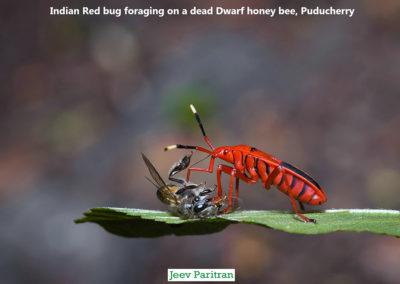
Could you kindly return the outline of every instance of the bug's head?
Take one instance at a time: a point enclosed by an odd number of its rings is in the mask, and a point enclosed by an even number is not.
[[[229,163],[233,163],[233,154],[232,150],[228,147],[224,146],[225,147],[220,147],[215,149],[213,152],[213,156],[214,156],[225,161]]]

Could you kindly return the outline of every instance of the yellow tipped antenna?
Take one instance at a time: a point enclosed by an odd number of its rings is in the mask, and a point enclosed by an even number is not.
[[[194,106],[192,105],[194,104],[190,104],[190,107],[193,113],[196,114],[197,114],[197,112]]]
[[[167,151],[179,148],[182,149],[193,149],[197,150],[197,146],[190,146],[186,145],[176,144],[175,145],[171,145],[164,148],[164,151]]]
[[[194,104],[190,104],[190,107],[191,109],[194,114],[199,126],[201,129],[202,133],[204,137],[208,137],[207,136],[203,127],[202,123],[198,114],[194,106],[192,105]]]
[[[164,148],[164,151],[167,151],[179,148],[182,149],[192,149],[204,152],[210,154],[212,154],[213,153],[201,147],[196,146],[192,146],[177,144],[175,145],[171,145]],[[193,113],[194,114],[206,142],[210,147],[213,151],[214,149],[214,148],[210,141],[205,132],[199,116],[193,104],[190,104],[190,108]]]
[[[164,150],[167,151],[174,149],[178,148],[177,147],[177,145],[172,145],[165,147]]]

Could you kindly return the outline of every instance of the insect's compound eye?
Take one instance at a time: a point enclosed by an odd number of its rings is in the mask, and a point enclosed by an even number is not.
[[[206,189],[199,194],[202,196],[204,196],[212,192],[212,190],[210,189]]]
[[[228,152],[228,150],[226,148],[224,151],[225,156]]]
[[[202,204],[196,205],[194,208],[194,212],[196,213],[200,212],[206,208],[206,204],[204,203]]]

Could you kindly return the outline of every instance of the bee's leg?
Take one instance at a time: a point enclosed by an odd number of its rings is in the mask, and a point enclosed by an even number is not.
[[[190,164],[190,160],[193,153],[192,151],[190,154],[184,156],[177,162],[172,166],[168,174],[168,176],[169,180],[182,184],[186,184],[186,181],[182,178],[175,178],[171,177],[173,176],[188,168],[189,164]]]

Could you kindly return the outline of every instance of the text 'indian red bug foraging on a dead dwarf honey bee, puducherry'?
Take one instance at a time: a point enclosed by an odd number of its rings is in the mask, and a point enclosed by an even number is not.
[[[189,168],[187,174],[187,180],[188,182],[192,171],[199,171],[213,173],[215,159],[218,158],[234,165],[233,167],[222,164],[218,165],[217,170],[218,194],[215,199],[222,197],[221,174],[223,172],[230,175],[230,186],[229,191],[228,206],[222,214],[227,213],[232,205],[233,195],[233,187],[234,179],[236,179],[235,192],[235,198],[238,198],[239,184],[239,179],[251,184],[255,184],[260,178],[264,187],[268,190],[272,184],[278,189],[290,197],[295,214],[302,218],[306,222],[312,222],[316,223],[316,220],[308,218],[300,213],[296,204],[296,200],[298,201],[302,210],[304,210],[303,203],[314,205],[319,205],[327,201],[326,195],[316,181],[303,171],[287,163],[257,149],[248,145],[226,146],[215,148],[210,141],[206,134],[199,116],[193,105],[190,105],[204,137],[205,142],[209,145],[211,151],[198,146],[191,146],[178,144],[165,147],[165,151],[177,148],[197,150],[209,154],[211,157],[208,169],[202,168]]]

